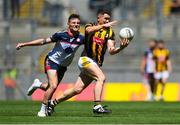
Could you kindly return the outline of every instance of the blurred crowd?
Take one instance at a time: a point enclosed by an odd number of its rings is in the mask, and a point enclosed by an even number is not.
[[[73,13],[77,11],[77,8],[74,7],[71,0],[40,0],[42,3],[42,10],[40,15],[44,18],[48,18],[50,23],[48,24],[55,26],[60,25],[64,25],[61,23],[66,22],[63,20],[67,20],[68,15],[69,13]],[[97,10],[101,9],[105,9],[111,12],[112,16],[114,15],[112,14],[116,8],[117,8],[121,9],[118,11],[121,16],[121,19],[126,19],[128,18],[128,14],[127,10],[133,9],[132,11],[134,16],[137,16],[138,11],[140,10],[138,7],[139,2],[134,0],[131,0],[131,5],[128,5],[129,0],[88,0],[88,9],[95,14],[97,13]],[[18,19],[22,14],[22,6],[28,1],[29,6],[33,6],[29,8],[30,9],[35,9],[39,6],[41,6],[36,2],[38,1],[24,0],[3,0],[3,15],[4,19],[9,18],[9,17],[12,19]],[[180,13],[180,0],[171,0],[170,9],[170,14],[177,15],[179,15]],[[145,5],[150,7],[154,0],[146,0],[148,1],[148,5],[147,2]],[[160,0],[162,4],[165,4],[165,1],[167,0]],[[30,12],[33,10],[27,10]],[[38,6],[34,6],[35,5],[39,5]]]

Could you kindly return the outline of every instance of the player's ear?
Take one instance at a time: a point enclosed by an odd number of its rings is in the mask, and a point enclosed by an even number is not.
[[[98,23],[102,15],[98,15],[97,18]]]

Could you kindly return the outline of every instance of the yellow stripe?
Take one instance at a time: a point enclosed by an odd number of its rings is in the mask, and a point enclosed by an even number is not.
[[[109,38],[112,37],[112,33],[113,33],[111,28],[110,27]]]
[[[92,53],[94,59],[96,56],[96,43],[94,41],[92,44],[92,51],[93,55]]]
[[[107,31],[105,30],[104,29],[101,35],[101,39],[105,39],[105,36]]]
[[[98,54],[98,63],[100,63],[101,59],[100,58],[102,54],[102,51],[103,45],[99,45]]]
[[[93,58],[95,58],[97,53],[96,52],[96,44],[93,40],[92,45]],[[96,32],[94,36],[97,37],[98,37],[99,32]]]
[[[102,55],[102,49],[104,45],[103,43],[103,45],[99,45],[98,52],[98,63],[102,62],[101,61],[101,59],[100,59]],[[100,38],[103,39],[105,39],[105,36],[107,31],[105,30],[103,30],[103,31]]]
[[[82,63],[84,63],[88,60],[87,59],[86,57],[82,57]]]
[[[107,101],[146,101],[148,96],[148,93],[149,89],[147,84],[137,83],[133,82],[125,83],[115,82],[111,82],[113,83],[107,83],[104,85],[104,89],[102,97],[102,100]],[[167,101],[180,101],[180,84],[178,83],[167,83],[165,88],[164,95],[164,100]],[[57,97],[62,94],[63,91],[58,87],[58,91],[57,89],[54,95],[53,98]],[[83,96],[85,94],[86,95],[87,95],[92,92],[94,87],[92,87],[83,92]],[[159,100],[160,92],[162,87],[159,84],[156,98],[157,96],[157,100]],[[73,98],[68,101],[74,101],[74,100],[78,101],[77,98],[81,99],[78,97],[82,96],[80,93],[76,98]],[[73,82],[68,84],[66,84],[67,88],[70,88],[74,86]],[[84,101],[86,101],[86,98],[89,102],[89,96],[87,96]],[[38,95],[43,93],[37,93],[35,94],[39,94],[35,96],[40,96]]]
[[[92,64],[90,63],[85,63],[89,61],[88,60],[87,57],[83,57],[81,58],[82,60],[82,64],[85,69],[86,68],[90,66]],[[85,65],[83,65],[83,64],[84,64]]]
[[[147,100],[148,93],[149,89],[148,90],[148,85],[140,83],[106,83],[104,87],[103,100],[108,101],[143,101]],[[164,95],[164,100],[167,101],[177,101],[179,100],[180,86],[178,83],[167,83],[165,88]],[[156,94],[157,100],[159,100],[160,94],[161,89],[162,89],[161,85],[158,85],[157,96]]]

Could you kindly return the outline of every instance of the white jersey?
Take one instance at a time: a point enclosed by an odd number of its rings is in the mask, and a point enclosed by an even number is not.
[[[74,36],[68,35],[70,34],[66,31],[67,32],[60,32],[56,33],[50,37],[53,42],[57,42],[56,43],[53,49],[48,53],[48,57],[49,59],[57,64],[61,65],[62,66],[69,66],[72,61],[75,54],[75,53],[79,47],[80,45],[84,44],[84,36],[83,36],[80,34],[76,35],[78,36]]]
[[[147,73],[154,73],[155,71],[155,63],[153,59],[153,53],[151,49],[149,49],[145,51],[146,64],[145,71]]]

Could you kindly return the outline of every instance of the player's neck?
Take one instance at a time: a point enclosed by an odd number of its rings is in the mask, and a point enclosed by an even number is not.
[[[69,29],[68,30],[68,34],[72,37],[77,35],[78,33],[79,32],[74,32]]]
[[[103,25],[103,23],[97,22],[97,25]]]

